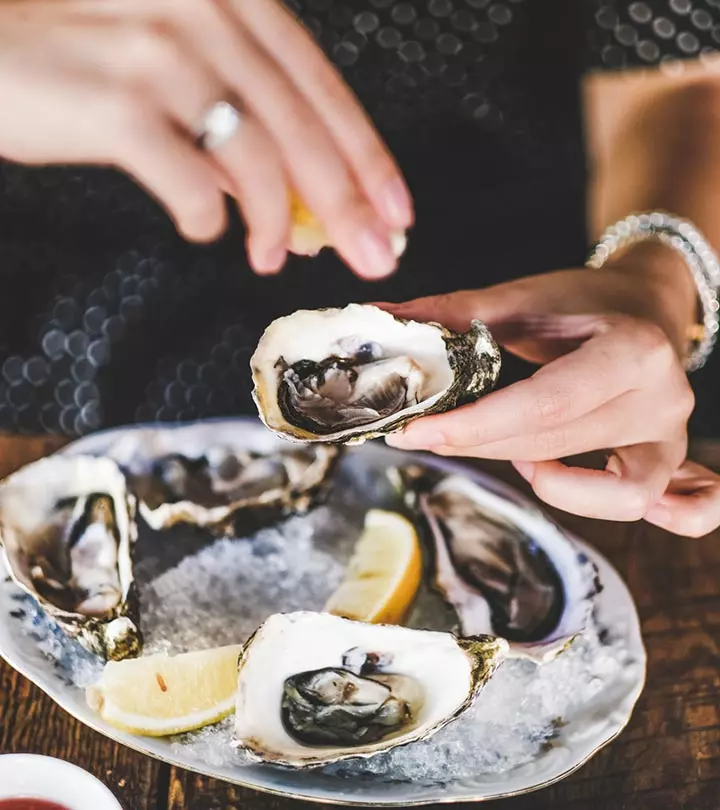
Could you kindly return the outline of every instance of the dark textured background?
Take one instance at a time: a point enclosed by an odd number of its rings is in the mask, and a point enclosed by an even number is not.
[[[0,301],[0,432],[56,432],[71,436],[130,421],[179,420],[252,412],[248,360],[260,333],[273,317],[300,308],[382,299],[396,300],[478,286],[532,273],[582,264],[588,248],[585,226],[586,179],[578,84],[584,71],[658,64],[715,49],[720,41],[720,0],[613,0],[292,0],[291,4],[345,74],[394,150],[416,196],[417,222],[399,272],[386,283],[371,284],[357,280],[329,251],[316,260],[292,259],[279,278],[256,278],[246,266],[242,227],[236,218],[226,239],[205,249],[181,242],[163,213],[133,183],[107,169],[29,168],[0,164],[0,255],[4,289]],[[694,433],[720,436],[720,418],[715,407],[719,360],[694,378],[699,397]],[[523,365],[509,362],[505,379],[529,372]]]

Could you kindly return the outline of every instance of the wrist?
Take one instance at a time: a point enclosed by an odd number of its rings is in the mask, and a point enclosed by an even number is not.
[[[700,322],[697,289],[687,264],[675,250],[659,242],[645,241],[631,246],[616,256],[611,257],[599,272],[611,272],[632,286],[631,294],[635,302],[634,306],[641,316],[654,322],[664,330],[680,358],[685,360],[689,353],[690,335],[694,327]]]

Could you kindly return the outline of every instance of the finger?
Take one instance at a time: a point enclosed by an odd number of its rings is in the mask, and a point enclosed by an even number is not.
[[[226,167],[235,184],[235,195],[239,201],[248,232],[248,252],[252,266],[259,274],[277,273],[285,263],[291,223],[288,186],[281,160],[274,143],[263,126],[251,116],[247,116],[242,123],[240,132],[213,154]]]
[[[558,335],[555,323],[561,315],[541,315],[525,312],[524,295],[518,296],[520,282],[511,282],[494,288],[465,291],[419,299],[413,302],[401,303],[379,302],[374,305],[400,318],[422,322],[438,322],[460,333],[467,331],[473,320],[483,321],[491,330],[495,341],[516,356],[536,365],[544,365],[578,348],[586,335],[579,335],[577,325],[569,332]],[[536,310],[543,305],[536,301],[532,309]],[[584,322],[588,316],[582,316]]]
[[[620,319],[612,329],[609,321],[601,318],[589,317],[584,319],[589,327],[596,330],[596,335],[583,344],[575,351],[547,365],[528,379],[491,394],[473,403],[443,414],[425,417],[409,424],[402,433],[393,434],[390,440],[393,446],[408,449],[430,448],[442,445],[458,447],[483,445],[521,435],[539,433],[557,428],[583,416],[642,384],[650,357],[650,349],[628,320]]]
[[[479,319],[492,328],[496,339],[503,341],[502,333],[507,333],[507,339],[539,337],[545,332],[553,339],[567,339],[586,333],[596,316],[589,309],[586,315],[564,314],[553,310],[550,314],[541,313],[542,308],[548,306],[542,286],[538,290],[539,277],[529,277],[507,282],[482,289],[468,290],[415,299],[407,302],[382,305],[397,316],[420,321],[437,321],[456,331],[462,332],[467,330],[474,319]]]
[[[562,425],[533,434],[526,434],[495,442],[474,446],[436,446],[432,448],[433,452],[442,455],[499,460],[539,462],[559,459],[608,447],[620,447],[639,442],[654,441],[661,438],[648,419],[646,410],[638,418],[633,401],[639,398],[645,400],[637,391],[625,394],[582,417]]]
[[[185,138],[145,99],[137,95],[108,92],[104,99],[107,115],[97,117],[102,123],[102,131],[98,137],[110,137],[108,148],[110,160],[120,168],[128,172],[165,206],[181,232],[189,239],[197,241],[208,241],[218,237],[226,225],[225,203],[212,166],[190,141]]]
[[[356,176],[381,215],[391,227],[406,229],[413,223],[413,209],[411,196],[396,164],[354,95],[308,33],[282,4],[271,0],[234,0],[234,5],[244,22],[268,52],[285,70],[298,88],[311,103],[353,169]]]
[[[184,35],[208,58],[218,74],[231,90],[259,120],[277,144],[293,187],[322,224],[331,244],[360,276],[369,279],[383,278],[396,270],[397,260],[391,243],[389,230],[358,185],[345,158],[341,155],[331,135],[304,97],[234,16],[226,15],[213,3],[183,6],[181,13]]]
[[[714,484],[720,477],[716,472],[712,471],[696,462],[686,459],[680,467],[675,471],[668,487],[667,494],[687,494],[695,491],[706,483]]]
[[[602,274],[587,275],[579,286],[576,269],[524,277],[478,290],[465,291],[455,294],[428,297],[391,305],[406,317],[422,320],[436,320],[458,331],[466,329],[473,318],[478,318],[495,327],[514,321],[532,326],[533,320],[547,320],[553,316],[574,315],[579,311],[589,315],[615,311],[612,305],[617,304],[617,286],[620,281],[627,285],[627,278],[613,276],[612,291],[608,296],[607,277]],[[620,291],[626,291],[626,286],[620,285]],[[631,315],[635,309],[625,311]],[[572,293],[565,296],[565,290]],[[538,319],[538,313],[545,313]]]
[[[245,114],[237,133],[226,143],[206,156],[207,160],[218,165],[218,180],[240,203],[248,231],[248,251],[251,263],[257,272],[277,272],[285,261],[290,224],[287,184],[280,156],[272,140],[262,125],[250,114]],[[187,53],[172,37],[155,34],[138,38],[134,29],[127,39],[118,68],[120,82],[145,86],[160,108],[188,134],[188,138],[194,137],[198,123],[214,103],[229,95],[223,84],[202,58]]]
[[[544,461],[564,458],[594,451],[599,448],[620,447],[657,441],[666,441],[671,435],[683,433],[692,407],[683,387],[675,391],[671,385],[626,393],[575,420],[532,434],[525,434],[477,446],[434,446],[433,452],[443,455],[500,460]],[[657,408],[657,401],[661,395],[667,407]]]
[[[510,285],[500,285],[482,290],[469,290],[421,298],[401,303],[384,303],[377,305],[391,312],[395,315],[410,320],[440,323],[457,332],[467,331],[474,319],[480,319],[491,327],[519,310],[519,302],[515,301]]]
[[[681,462],[685,451],[684,441],[649,444],[641,444],[615,451],[604,471],[567,467],[558,461],[534,463],[518,462],[514,464],[519,473],[528,481],[539,498],[552,506],[577,515],[599,519],[621,521],[634,521],[642,519],[665,491],[672,474]]]
[[[717,529],[720,524],[720,476],[711,471],[692,462],[686,461],[672,479],[665,494],[656,505],[651,508],[645,517],[646,521],[675,534],[690,537],[702,537]]]

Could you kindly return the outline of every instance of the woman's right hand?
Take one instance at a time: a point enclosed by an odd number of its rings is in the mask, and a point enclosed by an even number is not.
[[[322,224],[330,242],[357,274],[365,278],[383,278],[396,268],[390,235],[412,224],[412,201],[398,169],[356,99],[306,31],[277,0],[4,0],[0,5],[0,156],[27,164],[86,163],[116,166],[132,175],[165,206],[183,234],[193,240],[209,240],[220,234],[225,224],[224,190],[237,198],[248,227],[248,253],[256,272],[277,272],[284,262],[290,234],[289,188],[295,191]],[[219,100],[243,104],[243,120],[236,136],[210,154],[196,147],[194,132],[206,112]]]

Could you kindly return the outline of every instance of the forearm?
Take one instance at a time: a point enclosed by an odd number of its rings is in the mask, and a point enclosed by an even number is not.
[[[692,220],[716,248],[720,245],[720,77],[703,72],[696,75],[691,71],[688,79],[673,79],[661,75],[593,80],[587,92],[589,145],[593,170],[590,201],[591,229],[596,236],[607,225],[634,211],[663,209]],[[679,350],[683,349],[686,330],[697,318],[695,289],[684,262],[667,248],[646,245],[636,247],[607,265],[643,281],[642,288],[654,316],[669,333]]]

